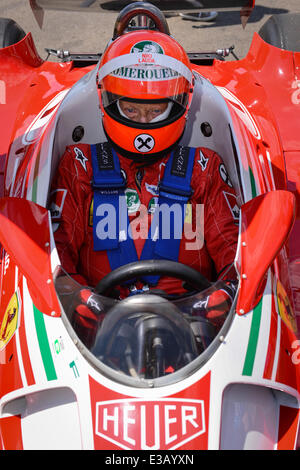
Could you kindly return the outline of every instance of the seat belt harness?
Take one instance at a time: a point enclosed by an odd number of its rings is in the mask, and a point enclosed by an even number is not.
[[[94,203],[93,212],[93,238],[95,251],[106,250],[112,270],[134,261],[138,261],[137,253],[131,234],[125,194],[126,182],[122,174],[118,156],[109,143],[105,142],[91,146],[93,174]],[[163,178],[160,182],[158,188],[159,194],[158,201],[140,259],[166,259],[178,261],[179,251],[184,224],[186,205],[192,194],[191,182],[196,148],[180,147],[172,152],[166,164]],[[150,285],[156,285],[161,276],[147,276],[142,279]]]

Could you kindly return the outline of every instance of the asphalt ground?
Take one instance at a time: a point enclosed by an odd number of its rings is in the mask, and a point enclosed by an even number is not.
[[[77,12],[55,11],[46,11],[44,15],[43,29],[40,29],[29,6],[29,0],[0,0],[0,17],[13,18],[26,32],[31,32],[38,51],[42,58],[46,58],[45,48],[62,49],[75,53],[83,52],[94,53],[102,52],[111,37],[118,12],[113,10],[104,10],[99,8],[99,13],[85,11]],[[257,0],[255,9],[252,14],[245,29],[241,25],[239,11],[221,11],[214,22],[208,23],[184,20],[179,16],[172,16],[167,19],[171,34],[176,40],[180,42],[187,52],[211,52],[221,48],[227,48],[233,45],[235,46],[234,52],[238,58],[244,57],[248,52],[254,32],[258,32],[266,20],[272,15],[288,12],[300,12],[300,0],[294,0]],[[227,60],[236,60],[231,54]],[[120,2],[120,11],[123,6]]]

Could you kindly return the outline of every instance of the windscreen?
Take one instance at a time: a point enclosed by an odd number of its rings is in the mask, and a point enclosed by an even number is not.
[[[133,295],[122,300],[112,299],[98,294],[86,287],[80,286],[61,269],[55,280],[55,285],[66,316],[74,332],[92,355],[100,370],[102,365],[113,372],[114,379],[123,382],[126,377],[145,383],[149,380],[164,378],[175,380],[174,374],[186,370],[195,360],[206,352],[214,341],[232,309],[234,298],[226,294],[227,284],[219,280],[203,291],[184,297],[171,300],[150,292]],[[81,320],[84,315],[88,318],[98,318],[96,328],[89,326],[83,329]]]

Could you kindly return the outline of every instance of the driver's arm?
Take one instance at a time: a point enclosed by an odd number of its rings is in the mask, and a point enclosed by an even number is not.
[[[239,208],[237,204],[236,194],[225,167],[224,163],[218,154],[214,153],[209,160],[208,165],[205,184],[205,188],[203,192],[202,199],[204,206],[204,230],[206,247],[214,263],[218,277],[222,276],[226,270],[234,261],[237,247],[238,235]],[[236,275],[235,268],[225,277],[228,279],[235,279]]]
[[[84,214],[86,201],[89,193],[90,179],[88,173],[83,172],[79,173],[77,167],[78,161],[75,160],[73,148],[67,148],[60,161],[60,164],[52,185],[50,207],[56,245],[62,266],[75,280],[84,285],[88,285],[86,281],[82,276],[78,274],[77,269],[81,248],[84,242],[85,234]]]

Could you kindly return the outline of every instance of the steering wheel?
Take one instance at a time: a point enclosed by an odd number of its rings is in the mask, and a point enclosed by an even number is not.
[[[102,278],[96,286],[95,290],[99,295],[104,295],[114,287],[121,284],[129,281],[138,278],[148,275],[158,275],[167,276],[182,280],[188,283],[188,285],[199,291],[203,290],[210,287],[211,283],[203,274],[190,267],[178,262],[166,260],[146,260],[129,263],[114,270]]]

